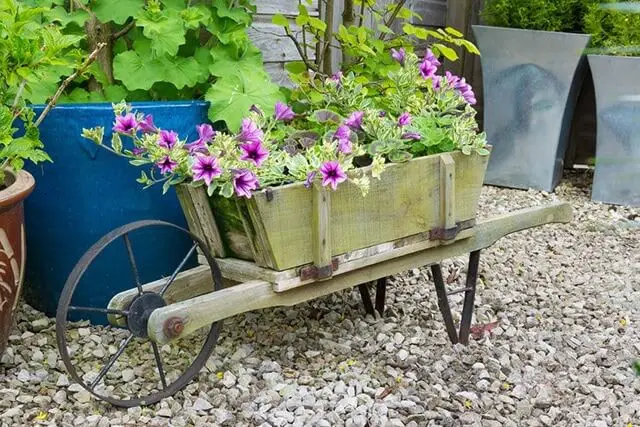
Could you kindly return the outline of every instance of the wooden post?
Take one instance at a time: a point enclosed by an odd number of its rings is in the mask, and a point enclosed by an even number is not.
[[[455,197],[455,162],[452,156],[448,153],[443,153],[440,157],[440,197],[442,225],[444,230],[448,230],[456,226]]]
[[[331,241],[330,218],[330,197],[329,190],[319,182],[314,182],[313,189],[313,202],[312,235],[313,261],[317,271],[318,279],[323,279],[330,278],[333,274],[333,269],[331,257]]]
[[[195,188],[188,185],[179,185],[175,187],[178,198],[185,215],[190,230],[204,241],[213,252],[214,256],[221,258],[226,256],[220,233],[214,218],[212,210],[209,203],[209,199],[204,188],[200,187]]]

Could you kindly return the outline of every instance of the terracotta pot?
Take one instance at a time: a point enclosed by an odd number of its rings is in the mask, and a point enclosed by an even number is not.
[[[26,254],[25,247],[24,214],[23,205],[24,199],[31,193],[35,185],[35,181],[32,175],[25,171],[21,171],[16,174],[5,169],[7,187],[0,191],[0,355],[4,352],[13,322],[14,313],[20,296],[24,273],[24,266]]]

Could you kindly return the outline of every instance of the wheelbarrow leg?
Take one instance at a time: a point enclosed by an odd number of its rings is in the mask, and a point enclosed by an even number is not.
[[[381,317],[384,313],[387,281],[387,278],[379,278],[376,282],[375,310],[370,296],[369,287],[369,283],[365,283],[358,285],[358,286],[365,310],[367,314],[375,316],[375,311],[377,311]]]
[[[480,252],[478,249],[470,254],[465,288],[452,291],[447,293],[442,274],[441,266],[438,264],[431,265],[431,269],[438,299],[438,305],[443,317],[448,336],[453,344],[460,343],[466,345],[468,344],[474,305],[476,287],[478,274]],[[464,292],[465,296],[462,313],[459,332],[456,330],[447,296]]]

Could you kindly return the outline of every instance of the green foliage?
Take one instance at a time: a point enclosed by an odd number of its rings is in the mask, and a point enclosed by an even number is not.
[[[634,56],[640,55],[640,12],[640,2],[619,0],[602,0],[602,5],[592,5],[584,19],[586,31],[592,35],[591,46],[601,53],[613,55]]]
[[[206,96],[214,98],[237,91],[242,98],[233,104],[259,104],[266,99],[270,102],[280,96],[278,88],[273,85],[263,66],[261,53],[246,36],[256,8],[249,0],[215,0],[204,2],[194,2],[190,0],[30,0],[43,5],[42,14],[44,22],[56,22],[67,35],[87,35],[76,45],[86,53],[92,51],[99,40],[111,38],[111,52],[104,52],[84,78],[71,85],[62,97],[60,102],[105,102],[156,100],[201,99]],[[214,121],[225,121],[228,126],[235,127],[240,121],[242,115],[234,115],[240,110],[232,108],[212,108],[210,119]],[[26,94],[30,102],[44,102],[43,95],[58,83],[65,72],[47,74],[42,90]],[[242,84],[231,85],[225,76],[233,77]],[[219,111],[223,111],[222,116],[215,115]]]
[[[583,18],[589,6],[599,3],[601,0],[486,0],[482,12],[482,17],[488,25],[503,27],[546,31],[584,33]]]
[[[37,93],[49,97],[55,92],[55,83],[61,76],[72,73],[78,54],[72,47],[81,39],[77,36],[62,34],[56,25],[42,25],[39,16],[46,9],[26,6],[14,0],[1,0],[0,5],[0,71],[0,174],[0,183],[4,178],[3,168],[9,167],[15,170],[21,169],[26,161],[39,162],[52,160],[43,150],[43,145],[40,139],[34,112],[27,106],[25,99]],[[24,135],[16,137],[17,128],[15,124],[16,120],[23,121]]]
[[[309,15],[307,9],[302,3],[299,7],[299,16],[294,20],[279,14],[273,17],[272,22],[280,26],[291,36],[293,24],[300,28],[308,45],[300,45],[299,51],[325,52],[324,56],[319,54],[313,61],[304,55],[301,62],[288,67],[292,80],[303,85],[309,77],[307,70],[328,74],[330,55],[328,45],[337,45],[341,49],[344,60],[340,67],[345,74],[354,73],[366,88],[368,95],[373,97],[381,95],[389,85],[388,74],[399,66],[389,55],[390,50],[403,48],[408,53],[413,53],[416,42],[429,46],[436,56],[454,61],[458,59],[458,54],[454,47],[460,47],[474,54],[480,54],[475,45],[464,38],[462,33],[452,28],[438,29],[431,29],[413,25],[409,20],[421,17],[399,2],[389,3],[381,10],[373,0],[363,2],[356,0],[354,4],[361,7],[363,14],[354,16],[352,24],[345,20],[345,25],[340,25],[336,33],[330,32],[314,18]],[[402,30],[396,34],[389,26],[394,17],[400,24]],[[367,26],[366,14],[370,15],[374,22],[373,28]]]

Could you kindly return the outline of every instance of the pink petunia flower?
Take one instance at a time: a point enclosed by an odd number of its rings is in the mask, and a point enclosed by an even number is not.
[[[275,116],[276,120],[285,121],[289,121],[295,119],[295,114],[289,106],[278,101],[275,105]]]
[[[328,161],[323,164],[320,168],[320,172],[322,176],[322,185],[325,186],[329,185],[334,190],[336,190],[339,183],[344,182],[347,178],[338,161]]]
[[[397,50],[392,48],[391,50],[391,54],[392,58],[403,66],[404,66],[406,57],[406,53],[404,47],[403,49],[402,47]]]
[[[238,141],[243,142],[262,142],[264,135],[262,130],[250,119],[246,118],[241,121],[241,129],[240,133],[236,137]]]
[[[192,165],[193,181],[205,180],[204,181],[208,187],[214,178],[222,174],[222,170],[219,165],[217,157],[211,156],[201,155],[196,157],[194,164]]]
[[[241,145],[240,148],[243,152],[239,160],[248,160],[253,162],[258,167],[268,158],[269,152],[262,144],[259,140],[255,142],[251,142]]]
[[[399,116],[398,121],[398,126],[401,127],[407,126],[411,124],[412,119],[411,115],[407,112],[404,112]]]
[[[252,194],[251,192],[257,188],[258,188],[258,182],[257,178],[254,173],[246,169],[243,169],[235,171],[232,183],[237,196],[242,197],[251,198]]]
[[[116,116],[116,123],[113,128],[113,131],[123,134],[134,134],[138,127],[138,124],[135,117],[133,113],[129,113],[123,116]]]
[[[162,130],[159,135],[158,144],[160,146],[167,149],[172,149],[177,142],[178,138],[178,134],[174,131],[170,131]]]
[[[153,116],[149,114],[144,117],[138,124],[139,129],[143,132],[151,134],[152,133],[156,133],[158,130],[154,123],[153,118]]]
[[[172,172],[177,166],[177,162],[173,161],[169,156],[164,156],[156,165],[158,166],[162,174],[164,174]]]
[[[345,120],[344,124],[348,126],[350,128],[354,130],[362,130],[362,121],[364,116],[364,112],[362,111],[355,111]]]

